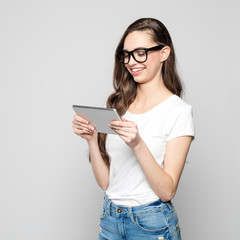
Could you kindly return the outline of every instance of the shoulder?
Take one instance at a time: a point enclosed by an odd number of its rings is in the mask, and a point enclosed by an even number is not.
[[[192,108],[192,106],[181,98],[176,95],[173,95],[172,100],[170,103],[170,104],[173,110],[174,109],[187,109]]]
[[[192,113],[192,106],[188,103],[176,95],[173,95],[166,105],[165,108],[166,117],[171,117],[180,115],[184,113]]]
[[[166,140],[168,141],[176,137],[181,136],[187,135],[190,136],[194,136],[194,126],[193,119],[192,106],[179,97],[175,95],[168,107],[167,111],[168,111],[164,129],[165,131]]]

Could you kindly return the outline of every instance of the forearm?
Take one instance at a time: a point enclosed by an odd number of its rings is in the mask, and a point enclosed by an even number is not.
[[[90,155],[91,164],[95,178],[99,186],[104,190],[106,190],[109,184],[109,167],[104,161],[101,155],[97,141],[90,141],[92,142],[88,142]]]
[[[144,173],[146,177],[148,182],[155,193],[162,201],[167,201],[173,198],[174,195],[176,190],[176,186],[172,178],[169,174],[165,172],[157,162],[148,148],[142,139],[141,139],[137,145],[132,149]]]

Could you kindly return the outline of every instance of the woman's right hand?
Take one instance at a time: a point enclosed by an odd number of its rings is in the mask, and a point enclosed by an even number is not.
[[[90,124],[90,122],[82,117],[80,115],[76,114],[72,122],[72,127],[74,131],[74,133],[83,138],[87,140],[88,142],[93,140],[97,140],[97,132],[94,126]]]

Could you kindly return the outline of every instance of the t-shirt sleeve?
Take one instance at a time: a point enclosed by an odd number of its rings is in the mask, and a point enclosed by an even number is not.
[[[193,119],[192,106],[188,105],[189,106],[185,106],[178,111],[177,112],[174,116],[171,116],[171,117],[166,125],[165,131],[166,141],[169,141],[173,139],[174,138],[182,136],[193,136],[194,139],[194,126]]]

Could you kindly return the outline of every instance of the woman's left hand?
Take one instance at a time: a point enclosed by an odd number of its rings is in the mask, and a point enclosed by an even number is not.
[[[133,148],[137,146],[141,139],[139,134],[137,126],[134,122],[126,120],[127,119],[122,118],[122,121],[112,121],[109,125],[109,127],[117,133],[130,148]]]

